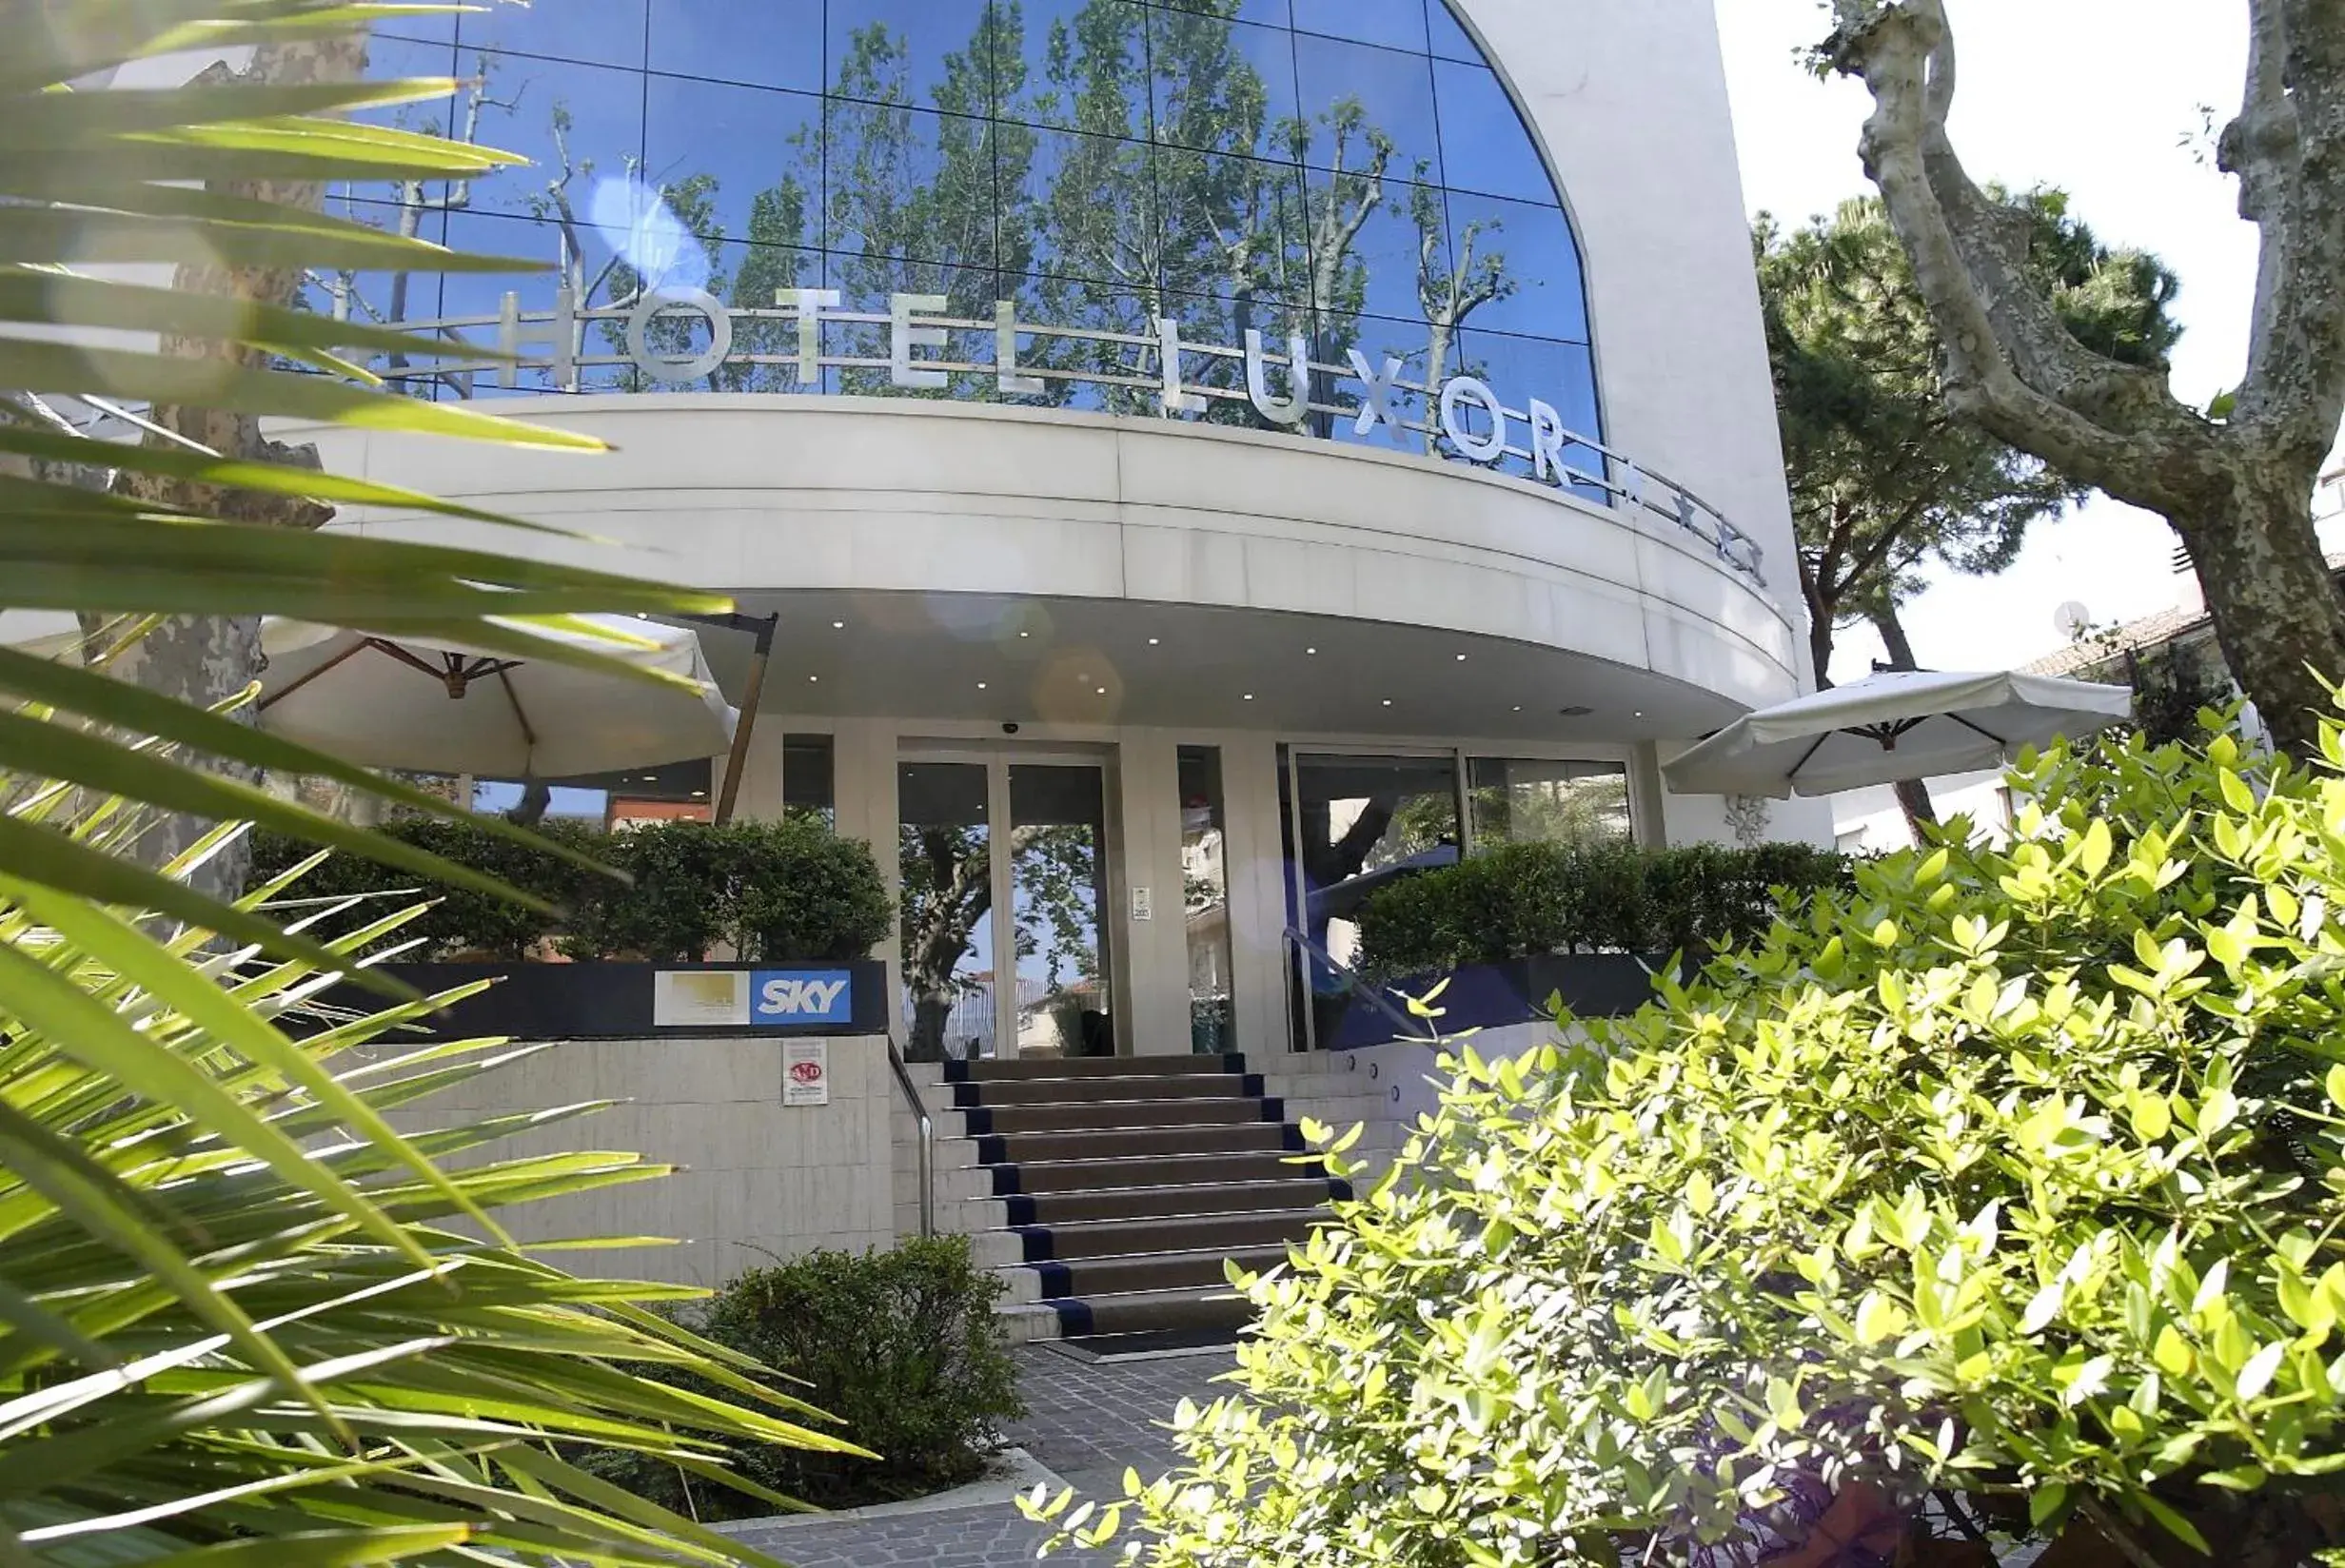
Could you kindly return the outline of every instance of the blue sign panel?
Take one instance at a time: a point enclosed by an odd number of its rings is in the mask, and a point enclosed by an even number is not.
[[[766,1028],[821,1025],[848,1026],[854,1018],[853,976],[849,970],[789,970],[754,971],[751,988],[751,1021],[754,1026]]]

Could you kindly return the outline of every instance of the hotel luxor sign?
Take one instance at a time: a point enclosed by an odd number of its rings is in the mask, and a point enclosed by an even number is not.
[[[1148,398],[1168,419],[1204,416],[1216,401],[1246,402],[1269,427],[1305,434],[1346,420],[1362,439],[1383,431],[1399,442],[1415,438],[1461,461],[1490,468],[1515,461],[1542,484],[1601,491],[1614,509],[1651,513],[1701,539],[1730,569],[1764,587],[1764,552],[1757,542],[1693,493],[1567,427],[1553,403],[1534,396],[1513,407],[1484,379],[1461,373],[1431,388],[1406,379],[1403,361],[1385,355],[1379,364],[1353,347],[1342,365],[1313,361],[1307,341],[1294,335],[1274,354],[1259,331],[1248,330],[1242,347],[1190,343],[1177,317],[1157,315],[1148,335],[1019,322],[1013,302],[996,302],[992,322],[952,316],[944,295],[895,293],[885,314],[846,310],[838,289],[780,289],[774,309],[730,307],[703,289],[668,285],[623,305],[581,309],[566,285],[549,311],[523,312],[519,294],[504,294],[498,316],[393,323],[469,343],[466,332],[492,332],[500,361],[380,369],[389,379],[443,381],[468,394],[476,375],[493,375],[506,388],[520,388],[523,370],[543,373],[562,392],[581,392],[583,370],[629,364],[656,382],[677,387],[709,380],[735,363],[777,366],[802,387],[819,388],[824,369],[849,367],[885,373],[890,385],[913,392],[949,389],[956,377],[978,378],[1004,399],[1049,397],[1054,382],[1116,386]],[[1151,356],[1155,374],[1051,368],[1025,361],[1029,339],[1102,343]],[[826,353],[825,328],[836,323],[885,330],[885,358]],[[737,352],[743,323],[794,323],[794,353]],[[1192,363],[1243,361],[1243,392],[1190,381]],[[958,362],[940,357],[956,332],[993,335],[991,363]],[[664,321],[680,322],[701,345],[675,352],[652,341]],[[586,332],[600,323],[625,353],[589,353]],[[1402,403],[1423,398],[1427,418],[1407,419]],[[1336,389],[1353,387],[1349,403],[1331,401]]]

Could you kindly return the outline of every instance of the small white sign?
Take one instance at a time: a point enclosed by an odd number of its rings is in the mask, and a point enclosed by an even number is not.
[[[1131,892],[1131,904],[1132,919],[1136,922],[1153,922],[1153,891],[1146,887],[1133,887]]]
[[[751,1021],[751,974],[741,970],[659,971],[655,978],[654,1027],[661,1029],[747,1027]]]
[[[819,1039],[791,1039],[783,1043],[783,1106],[788,1107],[828,1107],[831,1098],[827,1058],[827,1042]]]

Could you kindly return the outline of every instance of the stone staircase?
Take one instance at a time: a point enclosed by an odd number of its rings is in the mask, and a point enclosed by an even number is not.
[[[1015,1338],[1079,1338],[1103,1350],[1208,1341],[1235,1333],[1250,1314],[1228,1291],[1225,1262],[1266,1269],[1328,1217],[1326,1204],[1349,1191],[1314,1160],[1298,1164],[1304,1141],[1240,1056],[1166,1057],[957,1062],[924,1070],[930,1109],[938,1121],[938,1229],[972,1233],[978,1261],[1008,1280],[1005,1320]],[[916,1205],[916,1162],[910,1172],[899,1122],[898,1231],[907,1198]]]

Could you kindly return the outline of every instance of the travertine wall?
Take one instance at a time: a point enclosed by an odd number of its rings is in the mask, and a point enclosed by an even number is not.
[[[502,1218],[522,1241],[592,1237],[671,1237],[681,1245],[562,1254],[562,1263],[581,1272],[714,1285],[748,1268],[819,1247],[859,1250],[895,1245],[889,1080],[883,1038],[858,1036],[829,1041],[830,1105],[784,1107],[782,1041],[765,1038],[562,1042],[422,1103],[398,1118],[409,1130],[546,1111],[594,1101],[624,1101],[598,1114],[520,1133],[492,1146],[496,1157],[580,1150],[630,1150],[682,1168],[663,1180],[580,1194],[511,1210]]]

